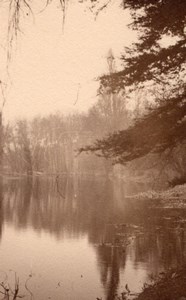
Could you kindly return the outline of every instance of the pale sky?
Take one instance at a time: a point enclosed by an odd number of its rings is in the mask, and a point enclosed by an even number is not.
[[[63,34],[62,29],[62,13],[55,3],[49,5],[47,9],[41,13],[39,12],[42,7],[38,7],[34,11],[35,18],[34,23],[31,17],[22,21],[22,29],[23,33],[18,40],[16,53],[12,60],[10,68],[10,75],[12,84],[8,91],[7,100],[4,110],[4,116],[5,120],[11,120],[21,117],[32,117],[39,114],[42,115],[53,113],[57,111],[65,113],[81,110],[86,111],[96,100],[96,90],[100,84],[93,81],[94,78],[108,71],[106,58],[108,50],[112,48],[117,63],[119,66],[119,57],[123,50],[124,46],[128,46],[136,37],[135,33],[128,29],[126,25],[131,21],[128,12],[123,10],[119,6],[121,0],[114,0],[107,10],[100,13],[96,21],[93,15],[88,11],[84,11],[84,5],[78,3],[69,5]],[[6,10],[2,10],[0,16],[4,23],[0,30],[0,37],[5,37],[6,25]],[[0,70],[3,70],[5,56],[1,56],[0,63]],[[79,88],[79,95],[77,103],[75,104],[77,96],[78,86]],[[0,48],[0,52],[5,51]]]

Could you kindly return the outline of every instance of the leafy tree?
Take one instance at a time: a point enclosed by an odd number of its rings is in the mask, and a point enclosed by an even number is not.
[[[97,140],[94,145],[88,146],[80,149],[80,152],[85,151],[92,151],[101,154],[106,157],[113,159],[114,163],[124,163],[143,156],[153,152],[157,153],[168,152],[186,139],[186,85],[184,79],[185,73],[185,46],[186,38],[185,34],[186,8],[184,0],[125,0],[125,8],[130,9],[133,19],[132,28],[139,30],[139,40],[130,49],[126,49],[125,53],[122,57],[124,67],[122,71],[101,77],[101,89],[108,85],[114,93],[122,89],[126,89],[130,92],[138,88],[144,89],[150,85],[157,88],[161,91],[161,97],[148,111],[148,113],[141,117],[129,128],[110,135],[102,140]],[[170,39],[171,43],[167,45],[164,43],[165,37]]]

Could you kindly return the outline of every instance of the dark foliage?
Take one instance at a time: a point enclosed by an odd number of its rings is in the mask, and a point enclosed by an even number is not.
[[[181,95],[169,99],[169,105],[165,104],[161,105],[157,108],[152,110],[143,117],[136,121],[135,125],[132,126],[127,129],[115,133],[101,140],[97,140],[94,145],[81,148],[80,151],[93,151],[99,153],[108,158],[112,158],[115,163],[124,163],[146,155],[151,152],[157,153],[162,152],[168,149],[170,150],[185,139],[186,129],[186,103],[185,98],[186,94],[182,93]]]
[[[125,54],[122,58],[124,65],[123,71],[116,73],[111,76],[103,76],[101,79],[101,84],[112,86],[113,90],[123,88],[128,85],[154,79],[159,82],[158,77],[161,74],[174,76],[183,69],[183,64],[185,60],[185,48],[186,38],[185,33],[186,11],[185,0],[151,0],[147,1],[143,0],[125,0],[125,7],[129,8],[133,17],[133,22],[130,26],[139,31],[139,42],[134,44],[132,48],[126,49]],[[163,35],[175,38],[175,44],[167,48],[161,48],[159,43]]]
[[[174,269],[170,270],[166,273],[162,272],[161,274],[160,272],[160,277],[156,280],[154,284],[150,285],[147,284],[144,288],[143,292],[135,299],[138,300],[150,300],[148,299],[155,300],[184,300],[186,295],[186,287],[185,282],[186,268],[184,265],[182,268],[178,270]]]
[[[107,86],[111,87],[113,93],[128,86],[133,89],[137,87],[144,88],[147,82],[157,85],[161,88],[168,87],[169,92],[166,97],[162,97],[162,101],[157,105],[150,109],[148,114],[135,121],[134,125],[125,130],[117,132],[101,140],[97,140],[94,145],[81,148],[79,152],[86,151],[92,151],[107,158],[111,158],[114,163],[124,163],[146,155],[149,153],[161,153],[166,151],[170,151],[186,138],[186,90],[185,83],[183,79],[185,75],[185,46],[186,38],[185,34],[186,10],[185,0],[176,1],[172,0],[125,0],[125,7],[130,9],[133,19],[132,28],[137,29],[140,34],[138,43],[133,44],[132,48],[126,50],[126,54],[122,58],[124,65],[123,71],[101,77],[101,86]],[[174,43],[168,46],[161,46],[160,40],[164,35],[168,35],[174,38]]]

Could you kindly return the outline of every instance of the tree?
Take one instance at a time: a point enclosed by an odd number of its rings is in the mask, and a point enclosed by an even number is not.
[[[126,49],[125,53],[122,57],[124,68],[122,71],[101,77],[101,89],[106,86],[109,86],[113,92],[126,88],[130,92],[138,88],[145,89],[148,85],[155,86],[162,92],[162,96],[156,104],[148,110],[148,113],[141,117],[129,128],[110,135],[103,139],[96,141],[94,145],[88,146],[80,149],[80,152],[85,151],[101,152],[103,156],[113,159],[113,163],[124,163],[151,153],[158,153],[169,152],[186,138],[186,85],[184,79],[185,73],[185,48],[186,38],[185,33],[186,11],[185,0],[176,1],[172,0],[125,0],[125,8],[130,9],[133,19],[132,28],[139,30],[139,40],[130,49]],[[169,37],[172,41],[168,46],[163,43],[163,37]],[[167,93],[163,92],[167,89]]]
[[[152,0],[148,1],[144,0],[125,0],[125,7],[130,9],[133,18],[133,22],[130,26],[134,29],[138,29],[139,33],[139,41],[134,44],[132,48],[126,49],[125,53],[122,57],[124,64],[124,69],[110,76],[103,76],[101,80],[102,85],[109,85],[114,89],[126,87],[126,85],[141,84],[152,79],[162,84],[161,76],[164,75],[174,78],[173,79],[185,70],[184,61],[185,63],[185,44],[186,40],[185,31],[185,27],[186,9],[184,0],[179,0],[175,2],[174,0]],[[165,36],[174,39],[174,43],[168,47],[163,47],[160,43]],[[166,81],[166,78],[162,78]]]
[[[130,121],[129,112],[127,106],[127,98],[125,94],[125,91],[121,91],[117,93],[113,93],[110,87],[103,87],[96,102],[89,110],[87,116],[87,127],[91,129],[96,137],[103,137],[105,134],[112,133],[118,130],[123,129],[129,126]],[[115,65],[115,59],[111,49],[108,51],[107,58],[108,68],[109,74],[113,74],[114,70],[116,70]]]

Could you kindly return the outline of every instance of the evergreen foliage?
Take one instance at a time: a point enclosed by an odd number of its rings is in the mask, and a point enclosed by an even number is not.
[[[132,90],[139,88],[145,88],[147,83],[156,86],[163,90],[165,86],[168,91],[167,96],[162,98],[157,105],[152,106],[145,115],[136,120],[133,125],[127,129],[116,132],[103,139],[96,141],[94,145],[87,146],[80,149],[80,152],[87,151],[95,152],[97,154],[112,159],[114,163],[124,163],[151,153],[160,153],[171,150],[186,139],[186,109],[185,58],[185,49],[186,35],[185,36],[186,9],[185,0],[125,0],[125,7],[130,9],[133,19],[132,28],[139,30],[139,40],[130,49],[126,49],[126,53],[122,57],[124,64],[123,70],[112,74],[101,77],[101,88],[107,86],[111,87],[113,94],[117,91],[128,87]],[[173,42],[168,46],[162,45],[163,37],[171,37]]]

